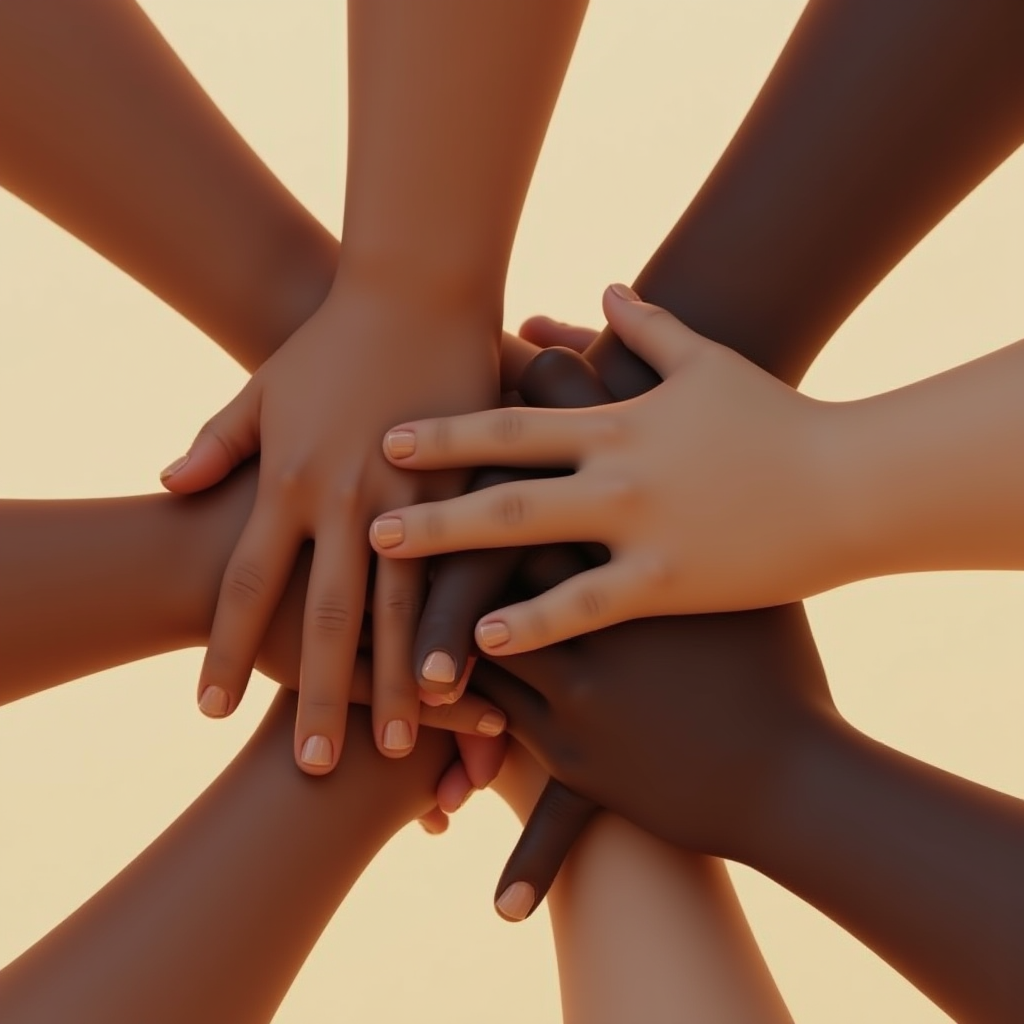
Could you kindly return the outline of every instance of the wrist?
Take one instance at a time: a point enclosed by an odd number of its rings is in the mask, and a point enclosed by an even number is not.
[[[343,239],[337,269],[331,289],[332,295],[357,293],[384,301],[410,303],[414,309],[437,315],[460,315],[483,321],[500,331],[504,298],[505,266],[496,267],[483,260],[467,259],[433,250],[425,252],[351,244]]]
[[[884,468],[885,452],[898,442],[896,437],[880,435],[873,421],[873,403],[871,399],[823,404],[818,449],[825,539],[833,570],[833,578],[825,582],[831,587],[886,574],[886,548],[894,510],[888,507]]]
[[[174,627],[180,646],[201,646],[207,643],[223,574],[255,497],[256,467],[244,467],[215,488],[188,497],[168,496],[163,501],[167,520],[162,548],[167,565],[167,578],[171,581],[167,589],[168,616]]]

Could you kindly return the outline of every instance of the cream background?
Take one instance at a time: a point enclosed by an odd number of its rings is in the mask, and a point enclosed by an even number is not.
[[[602,285],[634,274],[697,188],[743,115],[803,5],[796,1],[594,0],[529,200],[508,288],[508,323],[537,310],[596,324]],[[22,497],[124,494],[154,489],[157,470],[182,450],[198,424],[237,390],[243,375],[195,330],[76,242],[6,195],[0,199],[0,494]],[[196,651],[124,668],[5,709],[0,717],[0,962],[6,962],[69,913],[157,834],[229,760],[260,715],[271,688],[257,685],[231,722],[205,722],[193,709]],[[447,839],[432,842],[412,827],[386,850],[334,920],[279,1014],[282,1023],[334,1020],[488,1022],[559,1019],[553,960],[544,916],[516,929],[498,922],[489,905],[492,883],[516,833],[511,816],[485,795],[459,815]],[[987,784],[1024,796],[1018,729],[1024,713],[1021,575],[964,575],[872,581],[811,602],[815,629],[839,704],[858,726],[901,749]],[[1022,336],[1024,161],[1019,153],[931,235],[845,326],[810,375],[808,390],[821,397],[857,396],[884,389],[951,365]],[[339,225],[344,154],[343,17],[341,1],[145,0],[144,5],[209,91],[282,178],[328,225]],[[923,1024],[947,1019],[889,969],[812,910],[745,870],[736,882],[767,957],[797,1021],[843,1024],[873,1020]]]

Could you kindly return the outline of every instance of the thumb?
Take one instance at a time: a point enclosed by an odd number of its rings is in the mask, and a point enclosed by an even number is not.
[[[622,284],[613,284],[606,289],[603,298],[603,309],[610,325],[625,345],[665,379],[681,368],[688,358],[708,342],[662,308],[643,302],[631,288]]]
[[[234,399],[202,427],[186,454],[173,462],[161,472],[161,481],[167,490],[180,494],[193,493],[210,487],[223,479],[234,468],[259,450],[260,390],[251,381]]]

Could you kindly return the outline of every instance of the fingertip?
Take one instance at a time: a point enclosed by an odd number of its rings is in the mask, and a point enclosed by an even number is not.
[[[305,739],[296,755],[296,763],[301,770],[308,774],[317,776],[327,774],[334,768],[336,761],[336,751],[339,746],[328,737],[320,734],[314,734]]]
[[[394,759],[406,757],[414,748],[415,742],[415,735],[414,726],[406,719],[392,719],[386,723],[381,731],[377,747],[384,756]]]
[[[384,454],[391,461],[399,461],[407,459],[416,453],[416,432],[407,426],[395,428],[388,432],[384,439]]]
[[[491,653],[507,653],[501,649],[509,646],[512,636],[510,629],[505,621],[499,620],[486,619],[479,622],[475,630],[475,638],[481,649]]]
[[[633,288],[625,284],[619,283],[612,283],[607,288],[605,294],[606,299],[617,301],[633,303],[637,303],[641,301],[640,297]]]
[[[401,544],[405,537],[405,532],[403,520],[392,513],[388,513],[372,521],[370,529],[370,543],[378,553],[386,554],[391,549]]]
[[[497,913],[507,922],[518,923],[531,915],[537,904],[536,893],[533,886],[526,882],[520,881],[515,881],[505,888],[495,901],[494,905]]]
[[[220,686],[208,685],[201,689],[198,701],[198,707],[204,715],[210,718],[223,718],[228,716],[232,711],[230,694]]]

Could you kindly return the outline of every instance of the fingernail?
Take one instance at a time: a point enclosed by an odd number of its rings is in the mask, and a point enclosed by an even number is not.
[[[176,459],[161,471],[160,478],[162,481],[167,479],[175,474],[186,465],[189,460],[190,456],[187,454]]]
[[[456,664],[451,655],[444,651],[437,650],[429,652],[423,662],[421,669],[422,678],[435,683],[454,683],[456,675]]]
[[[493,737],[499,735],[504,731],[506,723],[505,715],[499,711],[487,711],[480,719],[477,724],[477,732],[485,736]]]
[[[420,826],[428,835],[435,836],[442,834],[442,830],[432,827],[425,823],[422,819],[417,819]]]
[[[468,801],[475,791],[474,787],[470,786],[465,793],[455,808],[456,811],[462,808]]]
[[[382,744],[385,749],[392,751],[408,750],[413,744],[411,728],[405,720],[392,720],[386,724],[383,733]]]
[[[307,738],[302,747],[300,757],[303,764],[313,767],[321,767],[328,766],[332,763],[333,753],[331,741],[327,737],[319,735],[314,735]]]
[[[501,621],[482,623],[477,630],[479,643],[482,647],[493,648],[500,647],[509,641],[510,635],[508,627]]]
[[[223,717],[227,714],[229,706],[229,694],[219,686],[206,686],[201,695],[198,704],[201,711],[209,717],[218,718]]]
[[[389,548],[400,544],[404,538],[404,532],[402,520],[395,518],[383,518],[375,521],[372,527],[375,541],[383,548]]]
[[[532,909],[535,901],[535,892],[532,886],[522,881],[518,881],[511,884],[499,897],[496,901],[495,906],[501,916],[511,921],[520,921],[526,918]]]
[[[398,459],[405,458],[415,453],[416,445],[416,438],[413,432],[405,430],[390,431],[386,436],[386,445],[388,453],[391,457]]]
[[[630,287],[624,284],[619,283],[609,284],[609,290],[618,297],[626,301],[635,302],[641,301],[637,293]]]

